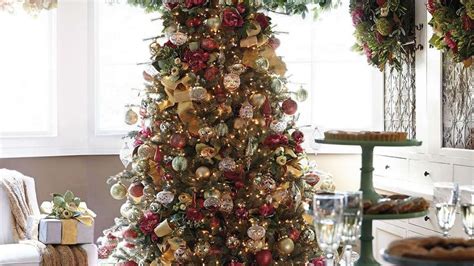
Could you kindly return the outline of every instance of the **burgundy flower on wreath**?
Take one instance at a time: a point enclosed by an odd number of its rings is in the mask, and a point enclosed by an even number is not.
[[[273,149],[281,145],[285,145],[288,144],[288,137],[282,134],[273,134],[268,136],[267,136],[264,141],[263,144]]]
[[[243,19],[237,10],[236,10],[232,8],[227,8],[223,10],[222,17],[222,25],[226,27],[241,27],[244,23]]]
[[[198,49],[194,51],[190,51],[189,49],[185,51],[183,61],[188,63],[188,64],[193,72],[197,72],[207,67],[207,62],[209,58],[209,53],[201,49]]]
[[[363,47],[364,52],[369,60],[370,59],[372,58],[372,51],[367,44],[364,44]]]
[[[444,41],[449,48],[453,50],[454,53],[456,53],[458,52],[458,48],[457,44],[452,38],[451,32],[447,32],[444,37]]]
[[[429,12],[429,13],[433,14],[436,10],[436,5],[435,0],[428,0],[427,5],[427,9]]]
[[[259,23],[262,29],[266,29],[270,24],[270,18],[265,15],[266,14],[261,13],[257,13],[255,16],[255,20]]]
[[[206,3],[206,0],[185,0],[185,7],[189,9],[190,8],[198,6],[201,6]]]
[[[159,215],[151,212],[152,211],[147,211],[144,215],[144,216],[139,222],[139,227],[142,232],[146,235],[150,234],[154,232],[154,228],[158,225],[159,221]]]
[[[359,8],[357,8],[351,13],[353,25],[356,25],[363,21],[364,16],[364,12],[363,9]]]

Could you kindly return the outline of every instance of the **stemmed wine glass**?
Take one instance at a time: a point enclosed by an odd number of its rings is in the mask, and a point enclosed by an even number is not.
[[[460,186],[460,203],[463,220],[464,229],[466,234],[468,235],[470,239],[474,239],[474,186],[472,185],[468,185],[464,186]]]
[[[458,203],[459,197],[459,188],[458,184],[450,182],[440,182],[438,183],[434,183],[434,192],[433,201],[435,205],[436,209],[436,213],[438,225],[443,232],[443,236],[447,238],[449,230],[453,227],[455,222],[456,212],[456,208]]]
[[[349,266],[353,265],[352,251],[352,247],[360,236],[361,230],[362,221],[363,205],[363,196],[362,191],[358,191],[354,192],[344,192],[343,221],[343,227],[342,232],[341,239],[345,247],[344,254],[344,265]]]
[[[328,193],[324,194],[317,194],[313,196],[313,208],[314,222],[318,245],[325,254],[326,258],[326,266],[334,266],[334,255],[340,243],[343,223],[343,217],[344,195],[340,194],[333,194]]]

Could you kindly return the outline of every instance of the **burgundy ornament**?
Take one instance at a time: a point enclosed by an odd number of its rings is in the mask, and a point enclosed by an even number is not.
[[[201,46],[204,50],[208,51],[212,51],[218,49],[219,47],[219,45],[214,39],[210,38],[205,38],[201,40]]]
[[[204,216],[198,209],[194,208],[188,208],[186,212],[186,217],[188,220],[195,221],[203,220]]]
[[[284,113],[288,115],[293,115],[296,113],[297,109],[297,103],[293,100],[289,98],[282,103],[282,108]]]
[[[232,261],[227,264],[227,266],[243,266],[246,265],[242,263],[237,261],[232,260]]]
[[[181,149],[185,147],[186,145],[186,137],[184,134],[176,133],[172,135],[170,139],[170,145],[174,147],[175,148]]]
[[[155,151],[154,157],[154,161],[158,163],[159,163],[163,161],[164,156],[160,149],[158,147]]]
[[[185,3],[185,7],[189,9],[190,8],[200,6],[206,3],[206,0],[185,0],[184,5]]]
[[[143,191],[144,187],[142,183],[140,182],[135,182],[130,185],[128,191],[131,196],[138,198],[142,196],[143,196]]]
[[[299,238],[301,233],[300,232],[300,231],[295,228],[292,228],[289,233],[288,235],[290,239],[291,238],[293,241],[297,241]]]
[[[291,135],[292,139],[298,144],[300,144],[304,142],[304,135],[301,131],[297,130],[295,130]]]
[[[244,207],[239,207],[235,209],[235,214],[239,220],[240,219],[243,220],[248,218],[249,214],[248,210]]]
[[[285,145],[288,144],[288,139],[286,135],[280,134],[273,134],[268,136],[267,136],[263,142],[264,145],[269,147],[273,149],[276,148],[281,145]]]
[[[116,263],[116,266],[138,266],[138,264],[134,261],[127,261],[125,262],[120,262]]]
[[[202,20],[198,18],[190,18],[186,20],[186,25],[189,27],[197,27],[201,25],[202,24]]]
[[[268,266],[272,263],[273,259],[272,258],[272,254],[270,250],[266,249],[258,251],[255,256],[258,266]]]
[[[295,146],[294,151],[297,153],[303,153],[304,151],[303,147],[299,144]]]
[[[124,231],[123,229],[122,236],[126,239],[136,239],[138,236],[138,232],[134,229],[131,227],[127,227]]]
[[[240,181],[236,181],[234,184],[234,187],[238,190],[242,189],[242,187],[243,189],[245,185],[244,182]]]
[[[259,209],[259,212],[261,216],[268,217],[272,216],[275,212],[275,209],[273,205],[269,203],[264,203],[266,204],[261,205]]]

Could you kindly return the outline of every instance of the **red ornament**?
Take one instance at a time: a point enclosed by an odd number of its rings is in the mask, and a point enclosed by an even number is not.
[[[138,198],[142,196],[143,196],[143,191],[144,187],[142,183],[140,182],[135,182],[130,185],[128,191],[131,196]]]
[[[293,100],[289,98],[282,103],[282,108],[284,113],[288,115],[292,115],[296,113],[297,109],[297,103]]]
[[[305,179],[306,183],[312,186],[316,185],[320,180],[320,177],[315,173],[309,173],[304,176],[304,181]]]
[[[243,266],[246,264],[243,264],[243,263],[232,260],[232,261],[227,264],[227,266]]]
[[[304,135],[301,131],[297,130],[295,131],[291,134],[292,139],[298,144],[302,144],[300,143],[304,142]]]
[[[219,45],[214,39],[210,38],[205,38],[201,40],[201,46],[204,50],[211,51],[215,50],[219,48]]]
[[[201,19],[197,18],[190,18],[186,20],[186,25],[189,27],[196,27],[201,25],[202,23]]]
[[[174,147],[175,148],[181,149],[185,147],[186,145],[186,136],[183,134],[175,133],[177,134],[173,134],[170,139],[170,145]]]
[[[131,249],[135,248],[135,244],[134,244],[130,242],[125,242],[123,246],[129,249]]]
[[[123,230],[122,234],[125,239],[136,239],[138,236],[138,232],[131,227],[128,227],[124,230]]]
[[[212,81],[216,79],[216,77],[219,73],[219,69],[217,67],[213,66],[207,68],[204,74],[204,78],[208,81]]]
[[[245,186],[244,182],[240,181],[236,181],[234,185],[237,190],[241,189]]]
[[[248,210],[247,209],[243,207],[240,207],[235,209],[235,214],[237,217],[238,218],[244,220],[242,219],[247,219],[249,214]]]
[[[270,250],[264,249],[266,250],[261,250],[258,252],[257,252],[255,256],[258,266],[269,266],[272,262],[272,254]]]
[[[271,216],[275,213],[275,209],[273,205],[269,203],[264,203],[266,204],[261,205],[259,209],[260,216],[261,215],[265,217],[269,217]]]
[[[291,238],[293,241],[297,241],[299,239],[300,235],[300,231],[295,228],[292,228],[288,235],[290,239]]]
[[[301,145],[299,145],[299,144],[295,146],[294,151],[297,153],[303,153],[304,151],[304,150]]]

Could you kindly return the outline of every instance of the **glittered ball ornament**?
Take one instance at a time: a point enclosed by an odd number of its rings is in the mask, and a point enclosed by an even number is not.
[[[255,65],[257,73],[258,72],[264,72],[268,70],[270,65],[270,64],[267,58],[260,56],[255,61]]]
[[[233,235],[229,236],[226,240],[226,246],[231,249],[234,249],[240,246],[240,242],[239,238]]]
[[[110,193],[113,198],[117,200],[121,200],[125,198],[127,193],[127,187],[120,182],[113,184],[112,187],[110,189]]]
[[[233,158],[228,157],[226,157],[220,161],[218,166],[220,171],[231,171],[235,169],[236,167],[236,163]]]
[[[235,89],[239,88],[241,83],[240,76],[234,73],[228,73],[230,74],[226,74],[223,79],[223,84],[226,89],[230,91],[237,90]]]
[[[131,210],[132,206],[129,202],[125,202],[127,203],[122,204],[120,208],[120,214],[123,216],[121,217],[126,217],[128,216],[128,212]]]
[[[271,251],[266,249],[262,250],[261,250],[256,253],[255,258],[258,266],[269,266],[273,262],[272,255]]]
[[[201,166],[197,168],[195,172],[196,177],[200,178],[201,179],[209,178],[211,174],[211,172],[209,168],[205,166]]]
[[[198,133],[201,139],[207,141],[209,141],[215,134],[214,129],[210,127],[203,127],[198,130]]]
[[[192,88],[190,92],[190,97],[192,101],[204,101],[208,98],[208,94],[206,89],[204,87],[200,86],[196,86]]]
[[[270,176],[266,175],[261,178],[258,183],[258,188],[268,193],[274,191],[276,188],[276,181]]]
[[[315,239],[315,232],[311,229],[307,228],[302,232],[301,237],[302,240],[307,243],[313,242]]]
[[[220,204],[220,200],[218,198],[212,197],[208,197],[210,198],[205,199],[204,203],[204,207],[209,210],[214,211],[218,209]]]
[[[184,148],[186,145],[187,139],[185,135],[186,134],[180,133],[176,133],[172,135],[170,139],[170,145],[175,148],[180,149]]]
[[[247,239],[244,244],[249,251],[253,253],[255,253],[263,249],[265,245],[265,244],[263,240],[259,240]]]
[[[133,124],[137,123],[138,119],[138,115],[134,110],[130,109],[129,108],[125,114],[125,123],[129,125],[133,125]]]
[[[303,88],[301,88],[297,90],[295,94],[295,97],[297,101],[301,102],[305,101],[308,97],[308,91]]]
[[[247,234],[251,239],[256,240],[260,240],[264,238],[266,233],[266,232],[265,228],[259,225],[253,225],[247,230]]]
[[[243,119],[249,119],[253,118],[253,114],[254,114],[253,110],[253,106],[248,102],[244,102],[239,111],[239,117]]]
[[[221,212],[228,213],[232,212],[234,205],[232,197],[228,194],[224,194],[221,198],[221,201],[220,208],[219,208]]]
[[[287,255],[291,254],[294,250],[295,246],[293,240],[287,237],[282,239],[278,242],[278,249],[282,254]]]
[[[173,192],[169,191],[160,191],[156,196],[156,201],[161,204],[166,205],[171,204],[169,203],[173,202],[175,196]]]
[[[150,211],[154,213],[156,213],[160,211],[161,209],[161,204],[157,202],[152,202],[149,207]]]
[[[172,166],[173,170],[180,172],[184,171],[186,170],[188,166],[188,162],[186,158],[181,156],[176,156],[178,157],[173,158],[172,162]]]
[[[171,34],[169,38],[170,42],[175,45],[180,46],[186,43],[188,39],[188,37],[186,33],[181,32],[177,31],[177,32]]]
[[[177,262],[183,264],[187,262],[191,259],[192,255],[190,250],[189,250],[185,247],[181,247],[177,249],[176,249],[174,253],[174,257],[176,261]]]
[[[271,88],[275,93],[279,93],[283,91],[284,85],[283,81],[282,80],[278,78],[273,78],[271,82]]]
[[[282,104],[282,108],[284,113],[288,115],[293,115],[296,113],[297,109],[297,103],[293,100],[291,98],[287,98]]]
[[[128,191],[130,195],[136,198],[142,197],[144,193],[144,187],[142,183],[140,182],[136,182],[134,183],[133,183],[129,186]]]
[[[146,144],[142,144],[144,145],[140,145],[138,149],[138,156],[142,158],[148,158],[146,159],[153,158],[155,153],[155,149],[153,146]]]
[[[196,255],[197,256],[201,258],[205,257],[209,252],[210,250],[210,244],[206,241],[201,241],[197,243],[195,247],[194,252]]]

